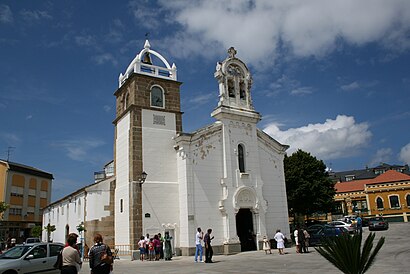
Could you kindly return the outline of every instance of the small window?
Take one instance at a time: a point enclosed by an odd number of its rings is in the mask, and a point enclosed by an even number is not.
[[[239,169],[241,173],[245,173],[245,167],[244,150],[244,146],[241,144],[239,144],[238,147],[238,159]]]
[[[390,206],[392,208],[400,208],[399,196],[395,195],[391,195],[393,196],[389,196]]]
[[[379,196],[376,200],[377,208],[379,209],[383,209],[384,208],[383,201]]]
[[[32,250],[30,252],[28,255],[33,255],[34,257],[34,259],[42,258],[46,258],[47,256],[47,245],[41,245],[36,247]]]
[[[407,194],[406,199],[407,206],[410,207],[410,194]]]
[[[158,107],[164,108],[164,96],[163,91],[160,87],[156,86],[153,86],[151,90],[151,106]]]
[[[123,213],[123,199],[120,199],[120,213]]]

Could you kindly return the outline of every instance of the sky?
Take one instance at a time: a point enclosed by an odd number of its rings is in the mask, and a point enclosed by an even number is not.
[[[238,51],[236,56],[247,64],[252,74],[253,82],[251,93],[255,109],[263,116],[258,126],[281,143],[289,145],[288,155],[300,148],[321,160],[335,172],[375,166],[382,162],[393,164],[410,163],[410,0],[339,1],[317,0],[202,1],[27,1],[0,0],[0,158],[35,167],[54,175],[52,202],[93,182],[93,174],[113,159],[115,104],[114,93],[118,87],[118,77],[141,50],[147,36],[152,48],[178,67],[178,81],[183,82],[181,89],[181,106],[183,113],[183,132],[191,132],[214,122],[210,114],[218,103],[218,85],[214,75],[216,63],[227,58],[227,49],[232,46]]]

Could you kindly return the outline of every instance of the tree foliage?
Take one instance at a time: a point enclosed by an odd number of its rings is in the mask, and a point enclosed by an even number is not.
[[[31,235],[34,237],[39,238],[42,232],[42,227],[40,226],[34,226],[31,230]]]
[[[326,213],[331,211],[334,204],[334,197],[335,193],[334,184],[327,174],[325,164],[320,160],[310,154],[299,149],[298,151],[289,156],[285,156],[284,163],[286,187],[287,191],[288,205],[291,212],[295,214],[310,215],[316,212],[322,212]]]
[[[9,207],[10,206],[3,201],[1,201],[0,204],[0,220],[4,219],[3,218],[3,214]]]
[[[361,248],[362,242],[362,234],[358,233],[357,235],[351,236],[347,234],[333,238],[329,238],[322,242],[322,246],[317,248],[318,253],[340,270],[346,274],[361,274],[366,272],[374,262],[377,254],[379,252],[385,241],[384,237],[380,238],[376,246],[372,251],[375,235],[374,233],[370,233],[364,242],[363,249]]]
[[[50,242],[51,240],[51,233],[55,231],[56,229],[55,225],[50,225],[50,223],[48,223],[48,225],[44,227],[44,231],[45,229],[47,233],[47,241]]]

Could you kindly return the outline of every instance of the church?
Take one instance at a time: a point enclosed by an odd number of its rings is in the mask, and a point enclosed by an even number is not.
[[[283,160],[287,147],[256,127],[262,116],[254,109],[251,95],[252,77],[246,64],[236,56],[236,50],[231,47],[225,60],[217,62],[214,74],[219,90],[217,105],[211,114],[216,122],[190,133],[183,132],[180,92],[181,83],[177,78],[177,67],[151,48],[147,39],[143,48],[119,77],[118,88],[114,94],[116,98],[116,116],[114,122],[114,150],[113,161],[107,164],[101,179],[49,205],[43,212],[43,226],[55,224],[56,230],[47,235],[43,231],[43,239],[51,238],[62,243],[68,233],[80,231],[87,245],[92,246],[93,233],[101,233],[107,243],[113,246],[125,246],[130,250],[137,250],[137,242],[142,235],[169,232],[173,239],[174,252],[178,255],[192,255],[195,250],[195,234],[198,227],[205,231],[212,227],[214,253],[231,254],[258,248],[264,236],[272,239],[277,228],[289,236],[289,226]]]

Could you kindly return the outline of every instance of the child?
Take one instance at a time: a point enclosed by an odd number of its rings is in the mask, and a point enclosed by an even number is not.
[[[154,244],[153,238],[151,238],[148,245],[149,256],[149,260],[151,261],[153,260],[155,255]]]
[[[146,247],[145,244],[145,240],[144,236],[141,236],[140,241],[138,243],[140,254],[140,260],[143,261],[144,261],[144,256]]]
[[[270,243],[266,236],[264,236],[263,239],[263,249],[265,252],[266,255],[269,250],[269,254],[272,254],[271,249]]]

